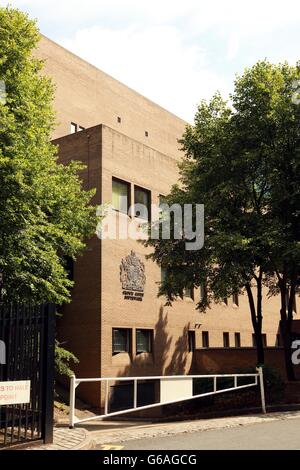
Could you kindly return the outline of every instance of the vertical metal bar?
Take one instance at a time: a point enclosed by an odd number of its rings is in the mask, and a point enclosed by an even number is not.
[[[214,384],[214,392],[218,391],[217,390],[217,377],[215,376],[213,380]]]
[[[105,415],[109,414],[108,413],[109,394],[109,382],[110,381],[106,380],[105,385]]]
[[[45,330],[44,355],[44,360],[43,364],[44,368],[43,401],[42,405],[43,422],[42,437],[45,443],[48,444],[53,442],[54,402],[54,372],[55,350],[55,304],[50,304],[46,307]]]
[[[137,408],[137,380],[134,380],[134,408]]]
[[[265,415],[266,414],[266,410],[265,395],[264,384],[263,369],[264,368],[260,367],[257,369],[259,374],[260,390],[261,395],[262,411]]]
[[[70,429],[73,429],[75,425],[75,402],[76,384],[75,385],[76,378],[74,374],[70,379],[70,397],[69,408],[70,406],[69,415],[69,425]]]
[[[236,375],[234,377],[234,388],[237,388],[237,379],[238,379]]]

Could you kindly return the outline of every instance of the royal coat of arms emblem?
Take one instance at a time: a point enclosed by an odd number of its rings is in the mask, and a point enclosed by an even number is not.
[[[142,292],[143,294],[146,281],[145,270],[145,266],[141,259],[136,255],[134,251],[131,251],[130,255],[122,259],[120,267],[120,280],[122,284],[122,289],[125,291]]]

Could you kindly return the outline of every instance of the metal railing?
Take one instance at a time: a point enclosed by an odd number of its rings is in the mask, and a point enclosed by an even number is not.
[[[126,414],[131,412],[149,409],[160,406],[173,404],[195,399],[237,390],[258,386],[259,384],[261,401],[262,412],[266,413],[265,393],[264,388],[263,369],[259,367],[256,373],[248,374],[226,374],[204,375],[168,376],[138,377],[125,377],[103,378],[77,378],[74,376],[71,377],[70,386],[70,407],[69,424],[71,428],[74,428],[75,424],[95,420]],[[180,382],[186,382],[190,385],[194,379],[213,379],[213,391],[194,395],[187,395],[168,400],[164,395],[164,399],[160,391],[160,402],[158,402],[142,406],[138,406],[138,383],[148,381],[159,381],[161,390],[163,384],[172,384]],[[82,419],[78,419],[75,414],[76,388],[82,383],[96,383],[105,383],[104,414]],[[114,412],[109,412],[109,401],[110,395],[109,384],[112,382],[116,383],[119,382],[133,383],[133,407],[128,409],[124,409]],[[233,378],[233,387],[218,389],[217,379]],[[239,385],[238,382],[240,378],[249,378],[254,377],[254,382],[249,384]]]

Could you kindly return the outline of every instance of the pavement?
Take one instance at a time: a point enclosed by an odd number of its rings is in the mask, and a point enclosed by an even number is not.
[[[65,425],[54,428],[54,443],[50,445],[41,445],[31,448],[31,450],[128,450],[149,449],[153,450],[182,449],[262,449],[300,449],[299,431],[300,427],[300,411],[273,413],[211,419],[206,419],[152,424],[148,422],[124,421],[107,421],[95,420],[78,425],[75,429],[70,429]]]
[[[227,449],[250,448],[250,444],[254,442],[257,449],[261,448],[259,443],[258,436],[262,436],[261,442],[265,442],[266,446],[271,444],[266,441],[267,436],[272,436],[275,448],[295,448],[300,449],[299,427],[300,421],[300,411],[285,412],[222,418],[175,422],[165,424],[141,425],[134,427],[129,427],[125,430],[118,429],[102,431],[98,430],[90,431],[97,450],[128,450],[149,449],[153,450],[180,449]],[[276,438],[284,434],[291,437],[289,445],[285,439],[279,442]],[[244,442],[242,436],[239,440],[239,435],[244,436]],[[221,446],[223,441],[225,447]]]
[[[153,451],[158,450],[206,450],[300,450],[300,439],[299,435],[300,425],[300,418],[292,420],[281,420],[262,423],[250,424],[246,426],[227,428],[225,432],[221,429],[195,432],[182,435],[172,435],[162,438],[142,439],[126,442],[123,445],[116,443],[116,449],[125,451],[130,450],[149,450]],[[100,449],[104,450],[102,446]]]
[[[45,444],[33,446],[29,447],[28,450],[41,450],[39,451],[48,450],[53,451],[76,450],[91,450],[94,446],[94,442],[93,442],[89,432],[84,429],[77,428],[73,429],[70,429],[66,427],[59,427],[54,429],[54,440],[53,444]]]

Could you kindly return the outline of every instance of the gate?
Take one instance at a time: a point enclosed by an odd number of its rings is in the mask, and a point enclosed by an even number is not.
[[[71,429],[77,424],[88,421],[118,416],[124,414],[148,409],[164,405],[168,405],[224,393],[254,387],[259,387],[261,400],[262,412],[266,414],[266,409],[263,370],[260,366],[255,373],[249,374],[228,374],[206,375],[168,376],[144,377],[125,377],[103,378],[81,378],[71,377],[70,386],[70,408],[69,425]],[[105,393],[104,406],[104,414],[82,419],[78,419],[75,414],[76,388],[82,383],[95,383],[104,384]],[[127,384],[132,383],[132,392],[129,396],[129,401],[124,402],[121,395],[119,396],[120,404],[114,403],[115,408],[119,407],[119,411],[113,411],[109,409],[110,390],[110,383],[123,383]],[[139,391],[143,393],[139,386],[140,381],[145,382],[149,381],[158,383],[159,395],[157,400],[153,403],[144,405],[139,395]],[[207,391],[203,393],[197,389],[201,380],[207,380],[211,382],[211,391]],[[220,381],[224,381],[228,383],[224,386]]]
[[[42,439],[46,443],[51,443],[53,439],[53,411],[54,389],[54,353],[55,331],[55,310],[53,305],[38,306],[0,305],[0,339],[2,346],[2,360],[0,360],[0,382],[2,382],[2,393],[0,387],[0,449],[14,445],[18,445]],[[30,381],[30,392],[29,403],[1,405],[1,398],[3,403],[6,397],[3,390],[6,382],[15,382],[17,386],[24,381]]]

